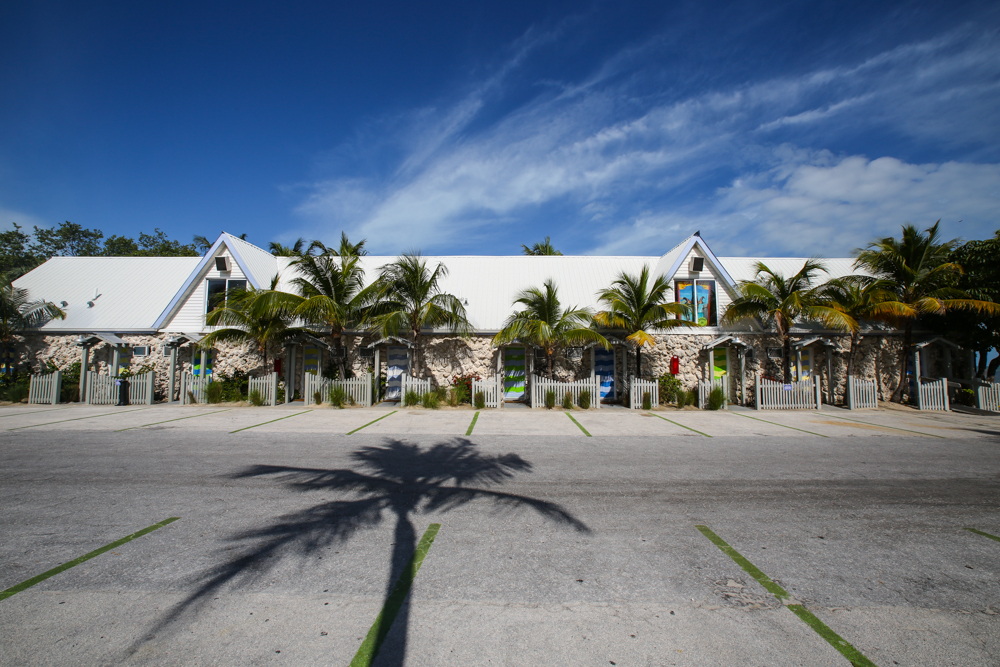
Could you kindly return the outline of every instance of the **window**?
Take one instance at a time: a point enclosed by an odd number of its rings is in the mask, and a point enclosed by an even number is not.
[[[675,284],[675,300],[691,307],[692,311],[687,315],[679,315],[677,319],[684,319],[690,321],[694,321],[703,326],[717,326],[716,289],[716,284],[714,280],[677,280]]]
[[[207,282],[207,297],[206,314],[211,312],[216,308],[224,305],[227,291],[242,289],[246,289],[248,280],[242,279],[227,280],[223,279],[209,279]]]

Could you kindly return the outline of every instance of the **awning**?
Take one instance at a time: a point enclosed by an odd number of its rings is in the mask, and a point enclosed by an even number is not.
[[[951,347],[954,349],[961,349],[961,346],[950,341],[942,337],[937,337],[918,343],[913,346],[916,349],[921,349],[929,345],[936,343],[941,343]]]
[[[812,344],[819,344],[828,347],[834,347],[836,344],[828,339],[816,336],[805,340],[797,341],[792,344],[792,347],[796,349],[801,349]]]
[[[99,332],[94,332],[94,336],[107,343],[114,346],[122,346],[127,345],[127,342],[119,337],[111,333]]]
[[[749,348],[749,345],[732,335],[727,335],[716,339],[702,346],[702,351],[707,351],[724,345],[740,348]]]
[[[393,343],[411,348],[415,347],[411,341],[404,338],[393,336],[389,336],[377,340],[365,346],[366,349],[370,349],[380,345]]]

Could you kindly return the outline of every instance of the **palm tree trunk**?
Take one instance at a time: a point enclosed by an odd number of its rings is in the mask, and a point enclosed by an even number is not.
[[[331,334],[334,342],[334,348],[338,361],[338,368],[340,375],[340,380],[342,381],[347,379],[342,340],[341,333]]]
[[[791,354],[790,337],[786,334],[782,334],[783,346],[783,380],[785,384],[791,384],[791,367],[790,369],[791,360],[790,356]]]
[[[901,402],[904,389],[907,385],[906,378],[907,363],[910,355],[910,350],[912,342],[912,323],[908,323],[904,330],[904,337],[903,344],[900,356],[900,381],[892,396],[891,400],[895,402]],[[915,378],[916,385],[919,389],[919,378]]]
[[[848,377],[853,374],[854,362],[856,356],[857,348],[859,344],[860,334],[852,334],[851,339],[851,345],[848,357],[847,372]]]
[[[554,380],[553,373],[553,351],[546,350],[548,373],[549,380]]]
[[[642,346],[638,345],[636,349],[636,356],[635,360],[636,368],[636,378],[641,378],[641,352]]]

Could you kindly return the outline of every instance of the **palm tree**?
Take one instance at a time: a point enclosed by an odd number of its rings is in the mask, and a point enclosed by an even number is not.
[[[31,300],[27,289],[13,286],[12,274],[0,274],[0,342],[8,343],[15,333],[41,326],[52,319],[65,319],[65,313],[53,303],[42,300]]]
[[[553,379],[553,358],[556,352],[564,347],[596,343],[609,350],[610,345],[605,338],[590,326],[593,320],[593,312],[587,308],[570,307],[563,309],[558,298],[557,287],[550,278],[543,284],[543,288],[529,288],[519,293],[512,305],[522,304],[525,308],[510,315],[500,330],[493,339],[493,345],[497,347],[519,341],[542,348],[546,355],[548,378]]]
[[[215,343],[224,341],[242,344],[250,344],[262,358],[265,372],[268,365],[268,350],[297,335],[312,332],[305,328],[288,326],[293,318],[287,312],[274,309],[269,297],[275,293],[278,280],[277,274],[272,280],[269,290],[252,288],[228,290],[225,294],[225,301],[209,313],[206,317],[206,324],[213,327],[222,326],[204,337],[200,343],[202,348],[211,348]]]
[[[306,241],[300,236],[292,246],[286,246],[278,242],[273,241],[269,242],[269,250],[270,254],[277,256],[298,257],[302,256]]]
[[[772,270],[761,262],[756,262],[755,281],[741,281],[737,286],[738,295],[727,308],[721,319],[724,324],[732,324],[749,319],[758,319],[766,326],[774,328],[782,339],[782,360],[784,383],[791,382],[790,358],[791,354],[790,329],[797,322],[805,320],[816,320],[837,328],[846,328],[843,314],[825,303],[821,292],[814,286],[815,274],[826,269],[819,260],[811,259],[806,261],[800,271],[788,278]]]
[[[885,288],[893,294],[892,302],[898,313],[892,318],[904,328],[903,346],[900,352],[900,382],[893,394],[893,400],[900,400],[906,383],[906,363],[911,354],[913,325],[921,315],[934,314],[942,315],[951,310],[966,310],[989,314],[1000,314],[1000,305],[990,301],[971,298],[969,294],[956,286],[963,272],[962,267],[949,259],[960,243],[957,239],[940,241],[939,220],[921,233],[914,225],[903,225],[901,238],[885,237],[872,242],[864,249],[858,249],[855,266],[867,271],[879,279]]]
[[[848,377],[853,374],[854,363],[861,338],[861,321],[890,321],[904,313],[893,299],[892,294],[880,280],[859,276],[853,276],[847,278],[831,280],[821,290],[827,305],[842,314],[842,327],[851,334],[851,347],[848,355],[847,370]]]
[[[370,319],[370,328],[379,332],[384,337],[402,334],[411,336],[414,344],[414,368],[411,373],[416,376],[419,339],[423,328],[446,327],[454,333],[467,337],[472,329],[467,317],[463,302],[457,297],[442,291],[440,282],[448,273],[445,264],[439,263],[432,270],[417,252],[404,254],[398,260],[383,267],[378,282],[377,294],[372,297],[377,303],[375,313]]]
[[[522,251],[524,255],[533,256],[541,256],[545,255],[556,256],[556,255],[560,256],[563,254],[552,246],[550,242],[550,237],[547,236],[543,242],[533,244],[530,248],[526,245],[522,244]]]
[[[650,269],[646,264],[637,276],[622,272],[610,287],[599,292],[598,297],[608,308],[595,314],[594,319],[599,326],[625,331],[627,339],[635,345],[636,377],[641,376],[641,350],[644,345],[654,346],[655,341],[647,329],[663,329],[681,326],[692,326],[693,323],[677,318],[690,313],[690,307],[682,303],[668,302],[667,298],[671,285],[665,276],[660,276],[649,286]]]

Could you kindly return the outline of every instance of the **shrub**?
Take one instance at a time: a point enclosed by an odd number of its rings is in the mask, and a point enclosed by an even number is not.
[[[675,402],[679,393],[683,391],[680,379],[673,375],[668,374],[659,378],[659,397],[661,402],[665,404]]]
[[[479,381],[483,379],[479,374],[470,374],[468,375],[456,375],[452,377],[451,383],[455,388],[462,387],[464,390],[463,398],[458,402],[468,402],[470,397],[472,396],[472,381],[475,380]]]
[[[412,390],[408,390],[405,394],[403,399],[403,403],[405,407],[415,406],[421,402],[421,396],[416,391]]]
[[[708,410],[719,410],[725,403],[725,396],[723,390],[717,387],[711,391],[708,401]]]
[[[318,390],[316,391],[315,391],[313,395],[313,399],[315,404],[318,405],[322,404],[322,392]]]
[[[591,395],[589,390],[584,390],[580,392],[579,399],[579,405],[582,409],[586,410],[590,408],[591,400]]]
[[[652,408],[652,404],[650,392],[647,391],[642,393],[642,410],[649,410]]]
[[[8,400],[14,403],[19,403],[27,399],[30,393],[30,388],[29,381],[15,383],[8,389],[7,394]]]
[[[545,404],[546,408],[551,409],[555,407],[556,401],[556,395],[554,390],[548,390],[545,394]]]
[[[675,396],[676,404],[679,409],[683,409],[687,405],[688,399],[688,393],[683,390],[677,391]]]
[[[279,387],[277,393],[276,400],[276,404],[280,404],[284,403],[286,395],[285,389],[283,384],[279,384]]]
[[[259,407],[263,405],[264,401],[262,396],[259,390],[255,389],[249,393],[249,402],[253,405]],[[189,392],[189,396],[193,399],[193,395]]]
[[[573,406],[572,393],[568,390],[563,397],[562,407],[567,410],[571,410]]]
[[[215,404],[222,402],[224,387],[219,382],[210,382],[205,389],[205,393],[206,403]]]
[[[424,394],[421,399],[423,407],[429,409],[438,409],[440,401],[438,391],[431,391]]]
[[[220,372],[213,375],[213,384],[218,384],[223,388],[222,401],[241,401],[247,394],[249,382],[249,375],[247,371],[236,371],[231,374],[224,372]]]
[[[479,391],[475,395],[474,402],[476,409],[485,409],[485,395],[483,391]]]
[[[443,386],[433,389],[430,393],[434,393],[439,402],[446,402],[448,398],[448,387]]]
[[[347,396],[346,392],[342,386],[338,384],[333,384],[329,390],[329,403],[336,408],[342,409],[347,401]]]
[[[697,391],[692,390],[687,392],[687,403],[696,407],[702,407],[700,404],[700,397]]]
[[[960,405],[970,406],[974,406],[976,402],[975,392],[971,389],[967,388],[961,388],[956,391],[955,402]]]
[[[465,384],[461,384],[452,386],[452,392],[454,396],[455,404],[456,405],[469,402],[470,391]]]

